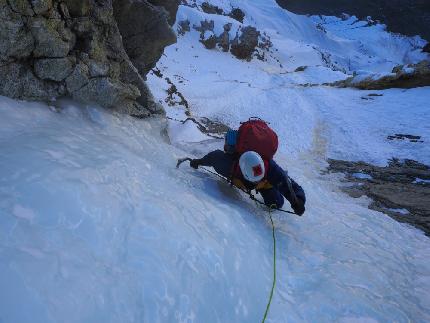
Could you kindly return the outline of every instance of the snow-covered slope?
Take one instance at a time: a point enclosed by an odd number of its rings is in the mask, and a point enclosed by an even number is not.
[[[116,115],[95,107],[81,107],[65,101],[59,113],[41,104],[25,103],[0,97],[0,322],[260,322],[263,316],[272,284],[272,232],[268,213],[212,175],[186,167],[175,169],[176,158],[191,154],[199,155],[222,146],[222,141],[201,134],[193,122],[167,121],[169,138],[164,132],[166,120],[144,121]],[[385,163],[386,158],[407,156],[427,163],[430,159],[428,146],[385,141],[386,136],[398,131],[412,131],[429,140],[427,99],[430,89],[377,91],[381,97],[368,97],[369,92],[335,89],[323,86],[303,87],[304,83],[318,84],[339,79],[358,69],[385,73],[396,64],[422,59],[412,44],[419,41],[388,35],[377,27],[347,31],[338,20],[339,34],[334,27],[325,33],[315,27],[315,18],[300,17],[280,10],[272,0],[212,2],[229,10],[230,3],[246,11],[245,24],[255,25],[270,36],[275,48],[267,62],[256,61],[244,62],[218,50],[207,51],[198,41],[199,35],[193,30],[168,49],[158,66],[164,77],[148,76],[156,97],[164,103],[169,78],[189,102],[191,116],[215,118],[233,127],[249,116],[257,115],[269,120],[281,138],[281,147],[276,158],[304,188],[308,198],[306,215],[300,218],[279,213],[273,214],[277,243],[277,282],[267,322],[430,322],[430,240],[417,230],[368,209],[366,199],[351,199],[338,191],[337,177],[319,175],[327,157],[341,157]],[[188,19],[197,24],[203,18],[216,20],[215,27],[222,31],[223,22],[239,23],[225,16],[207,15],[194,8],[181,5],[177,20]],[[339,60],[340,68],[327,67],[322,60],[322,51],[335,57],[358,56],[353,63]],[[186,110],[180,106],[165,106],[171,118],[186,119]],[[302,73],[291,73],[300,65],[311,66]],[[367,51],[373,51],[373,59],[363,60]]]
[[[274,0],[240,1],[210,1],[228,13],[232,7],[240,7],[246,14],[243,24],[229,17],[205,13],[194,7],[181,6],[177,16],[177,23],[186,20],[190,21],[190,26],[200,26],[200,21],[213,20],[215,36],[223,31],[223,24],[232,23],[230,37],[234,38],[238,27],[253,25],[273,43],[273,47],[266,51],[266,62],[255,58],[250,62],[239,60],[229,53],[224,53],[220,49],[208,50],[199,42],[200,33],[193,29],[178,39],[178,43],[167,48],[157,67],[163,76],[150,75],[148,79],[156,96],[163,103],[167,95],[165,91],[170,87],[165,78],[169,78],[188,101],[192,115],[198,117],[206,117],[223,122],[232,127],[251,116],[259,116],[270,122],[281,136],[282,147],[280,157],[296,159],[304,155],[307,160],[316,140],[326,145],[317,149],[326,157],[367,161],[382,165],[392,157],[413,159],[430,164],[430,145],[391,141],[386,138],[398,132],[421,136],[425,143],[430,140],[430,130],[428,126],[430,89],[426,88],[407,90],[395,89],[387,91],[362,91],[321,86],[322,84],[345,79],[354,73],[388,75],[394,67],[400,64],[415,63],[429,56],[420,51],[425,42],[417,37],[411,38],[387,33],[381,25],[366,26],[367,22],[358,22],[352,17],[346,20],[332,17],[308,17],[295,15],[279,8]],[[169,116],[182,120],[186,118],[184,109],[179,106],[172,108],[165,104]],[[299,66],[309,66],[303,72],[294,72]]]

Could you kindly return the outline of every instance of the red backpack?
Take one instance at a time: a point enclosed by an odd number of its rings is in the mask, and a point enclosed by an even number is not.
[[[236,152],[240,155],[247,151],[256,151],[264,160],[268,160],[272,159],[276,152],[278,147],[278,135],[270,128],[266,122],[258,118],[250,118],[249,120],[241,124],[239,128],[235,148]]]

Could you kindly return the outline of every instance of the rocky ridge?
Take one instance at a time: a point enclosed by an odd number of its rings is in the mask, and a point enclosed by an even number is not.
[[[426,86],[430,86],[430,61],[424,60],[417,64],[413,64],[397,66],[393,69],[391,74],[381,76],[375,75],[355,75],[345,80],[343,80],[329,85],[340,87],[352,87],[364,90],[379,90],[393,88],[412,88]]]
[[[154,100],[144,81],[145,75],[160,57],[165,46],[175,42],[176,38],[168,22],[173,23],[180,0],[155,0],[150,1],[126,0],[0,0],[0,72],[3,76],[0,80],[0,94],[17,99],[51,101],[61,97],[68,97],[85,102],[91,102],[136,116],[143,117],[162,112],[162,108]],[[139,45],[136,49],[131,44],[139,40]]]

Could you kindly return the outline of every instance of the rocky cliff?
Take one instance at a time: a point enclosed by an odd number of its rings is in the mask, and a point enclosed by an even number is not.
[[[85,102],[91,102],[141,117],[162,111],[161,107],[154,102],[151,94],[144,81],[145,75],[162,54],[164,47],[175,42],[176,38],[169,24],[174,22],[179,0],[151,0],[9,0],[0,0],[0,94],[14,98],[32,100],[54,100],[60,97],[69,97]]]

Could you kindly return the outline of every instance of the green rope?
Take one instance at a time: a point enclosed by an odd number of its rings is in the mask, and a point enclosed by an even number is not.
[[[276,245],[275,232],[275,228],[272,217],[272,210],[274,205],[271,205],[270,208],[269,213],[270,219],[272,226],[273,247],[273,279],[272,286],[268,303],[266,307],[266,309],[262,322],[263,323],[265,322],[271,303],[273,296],[276,280]]]
[[[277,210],[286,212],[294,214],[294,213],[284,210],[278,209],[275,204],[271,204],[269,208],[269,215],[272,227],[273,249],[273,280],[270,294],[262,322],[263,323],[264,323],[267,317],[270,307],[273,296],[274,291],[276,282],[276,246],[275,231],[275,227],[273,221],[272,214],[273,210]],[[256,203],[256,206],[259,206],[258,201],[259,203],[264,205],[264,204],[257,200],[252,194],[241,189],[243,191],[249,195],[252,200]],[[226,180],[224,177],[216,173],[211,171],[206,168],[201,168],[203,169],[207,172],[211,173],[225,180]]]
[[[288,211],[277,208],[273,203],[269,208],[269,215],[272,227],[273,249],[273,280],[270,294],[262,322],[264,323],[267,317],[270,307],[273,296],[274,291],[276,282],[276,246],[275,231],[275,227],[273,221],[272,214],[273,210],[283,211],[284,212],[294,214],[293,212]],[[264,204],[256,199],[250,192],[246,192],[244,189],[240,189],[249,195],[251,199],[255,201],[255,202],[258,207],[259,203],[264,206]],[[213,174],[219,177],[228,182],[230,182],[226,178],[214,172],[213,172],[206,168],[202,167],[202,169],[209,173]],[[176,167],[178,168],[181,163],[187,160],[191,161],[191,158],[184,158],[179,160]]]

